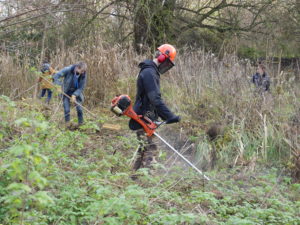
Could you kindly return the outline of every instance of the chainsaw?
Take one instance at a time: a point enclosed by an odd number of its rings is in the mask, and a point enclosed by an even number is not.
[[[131,118],[140,124],[143,128],[145,132],[148,137],[152,136],[154,133],[156,128],[158,128],[159,124],[152,121],[147,117],[145,116],[137,115],[133,109],[132,107],[132,103],[130,97],[127,95],[120,95],[115,97],[112,101],[111,110],[113,112],[118,116],[126,115],[127,116]]]
[[[115,97],[114,97],[111,103],[111,111],[117,115],[117,116],[121,116],[124,115],[129,117],[137,122],[141,125],[145,132],[148,137],[154,135],[157,137],[164,143],[173,151],[180,157],[191,167],[195,170],[207,180],[211,180],[200,170],[187,159],[164,139],[157,133],[155,131],[158,127],[162,125],[162,124],[175,122],[176,121],[159,122],[155,122],[151,121],[148,117],[140,115],[139,115],[134,111],[132,106],[132,102],[129,96],[127,95],[119,95]]]

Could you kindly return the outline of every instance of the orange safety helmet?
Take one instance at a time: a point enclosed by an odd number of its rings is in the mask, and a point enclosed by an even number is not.
[[[175,47],[169,44],[164,44],[157,48],[159,51],[173,62],[175,59],[176,55],[176,51]]]

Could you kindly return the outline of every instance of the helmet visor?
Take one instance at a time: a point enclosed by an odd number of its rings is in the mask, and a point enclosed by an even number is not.
[[[167,59],[158,66],[158,71],[159,69],[160,74],[163,74],[169,70],[174,66],[175,66],[173,62],[168,58],[165,58]]]

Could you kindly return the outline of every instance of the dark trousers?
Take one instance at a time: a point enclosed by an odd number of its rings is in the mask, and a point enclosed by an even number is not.
[[[156,157],[158,153],[157,146],[154,142],[154,136],[148,137],[146,135],[144,131],[145,130],[141,130],[137,131],[137,137],[139,141],[139,148],[137,153],[137,157],[134,164],[133,168],[134,170],[138,170],[140,168],[152,168],[152,165],[157,162],[156,161],[155,157]]]
[[[68,122],[70,121],[70,100],[67,96],[63,96],[63,103],[64,111],[65,121]],[[77,96],[76,100],[78,104],[76,106],[77,113],[78,119],[78,123],[81,124],[84,122],[83,117],[83,111],[81,105],[82,103],[80,98],[78,97]],[[72,93],[67,93],[67,95],[71,97],[72,95]]]
[[[42,89],[41,93],[40,98],[43,98],[45,95],[47,91],[48,93],[48,97],[47,95],[46,103],[50,104],[49,103],[52,97],[52,90],[50,89]]]

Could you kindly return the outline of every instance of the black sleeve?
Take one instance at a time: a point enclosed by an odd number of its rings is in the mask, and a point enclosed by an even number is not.
[[[158,84],[155,77],[156,75],[151,73],[151,70],[147,70],[147,69],[143,71],[143,75],[142,79],[143,85],[145,89],[146,94],[149,99],[151,103],[156,109],[158,113],[159,117],[160,117],[164,120],[167,120],[172,118],[175,116],[169,109],[162,100]]]

